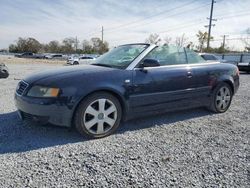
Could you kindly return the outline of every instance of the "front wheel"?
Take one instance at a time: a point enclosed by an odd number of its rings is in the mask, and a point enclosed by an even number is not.
[[[120,103],[118,99],[112,95],[106,92],[99,92],[91,95],[84,99],[80,104],[76,112],[75,117],[75,124],[76,128],[81,134],[86,135],[92,138],[101,138],[107,136],[111,134],[116,130],[120,123],[122,114],[122,111]]]
[[[212,98],[211,104],[209,108],[210,110],[215,112],[218,113],[222,113],[227,111],[227,110],[230,106],[233,94],[232,89],[230,85],[226,83],[221,83],[223,84],[218,85],[215,89],[213,93]]]

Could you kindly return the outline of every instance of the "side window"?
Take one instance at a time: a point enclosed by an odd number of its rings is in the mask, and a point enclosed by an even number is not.
[[[186,64],[187,62],[187,61],[185,53],[184,48],[180,47],[180,48],[173,46],[160,46],[162,47],[158,47],[151,51],[145,58],[146,59],[153,59],[157,60],[160,64],[162,66],[169,65],[173,65]]]
[[[189,64],[204,63],[206,62],[203,58],[193,51],[187,48],[184,50],[186,50],[187,58]]]

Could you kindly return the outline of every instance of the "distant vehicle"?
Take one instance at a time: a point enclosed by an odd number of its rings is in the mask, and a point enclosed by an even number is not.
[[[15,57],[22,58],[28,58],[33,57],[34,54],[31,52],[26,52],[24,53],[15,55]]]
[[[84,56],[76,57],[78,56],[75,56],[71,57],[68,59],[67,64],[72,65],[86,64],[90,64],[91,63],[97,58],[89,56]]]
[[[58,59],[59,60],[66,59],[66,57],[64,55],[60,54],[48,54],[50,55],[45,55],[45,58],[48,59]]]
[[[22,58],[31,58],[40,59],[44,59],[45,57],[45,55],[41,54],[35,54],[31,52],[26,52],[24,53],[15,55],[15,57]]]
[[[250,59],[246,60],[241,61],[243,62],[238,62],[238,64],[237,65],[240,71],[246,71],[244,72],[250,73]]]
[[[209,62],[212,62],[217,61],[221,63],[228,63],[236,65],[238,63],[231,61],[229,61],[224,59],[220,59],[216,56],[214,54],[206,53],[199,53],[200,56],[205,60]]]
[[[9,75],[9,71],[5,64],[3,63],[1,63],[0,66],[0,78],[7,78]]]
[[[206,107],[211,110],[218,113],[226,112],[230,106],[232,98],[237,91],[239,86],[239,72],[237,67],[231,64],[215,62],[207,62],[194,52],[188,49],[171,46],[157,46],[153,44],[146,44],[140,43],[119,46],[98,58],[93,64],[84,66],[78,66],[64,67],[38,73],[25,78],[17,85],[15,96],[15,103],[20,117],[25,120],[35,121],[43,123],[49,123],[61,126],[75,126],[79,132],[93,138],[100,138],[109,135],[114,132],[123,120],[127,120],[135,117],[164,112],[197,107]]]

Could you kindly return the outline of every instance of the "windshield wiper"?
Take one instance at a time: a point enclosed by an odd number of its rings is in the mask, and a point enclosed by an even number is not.
[[[93,65],[100,66],[114,68],[110,65],[98,63],[92,63],[94,64],[90,64]]]

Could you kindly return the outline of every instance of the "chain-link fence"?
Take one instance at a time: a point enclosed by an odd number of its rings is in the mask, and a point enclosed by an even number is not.
[[[229,53],[227,54],[216,54],[216,55],[218,58],[232,62],[238,63],[239,62],[250,62],[250,53]]]

